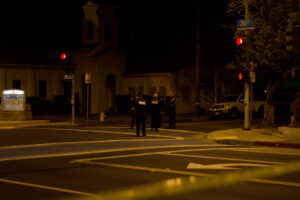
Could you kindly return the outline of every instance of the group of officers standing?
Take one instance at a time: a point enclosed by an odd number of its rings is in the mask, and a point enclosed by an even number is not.
[[[157,93],[154,93],[152,97],[150,102],[146,101],[141,94],[138,95],[130,99],[130,108],[132,115],[130,127],[133,128],[136,121],[136,135],[140,137],[140,129],[142,129],[142,136],[146,136],[146,116],[150,111],[151,117],[151,131],[157,131],[161,127],[162,119],[163,115],[167,115],[169,120],[169,129],[175,129],[176,119],[175,114],[176,116],[175,98],[174,93],[171,91],[170,96],[166,97],[159,97]],[[142,124],[142,128],[141,127]]]

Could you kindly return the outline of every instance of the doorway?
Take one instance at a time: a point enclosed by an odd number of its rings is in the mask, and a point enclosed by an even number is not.
[[[108,110],[110,113],[114,113],[115,109],[115,104],[116,88],[116,81],[114,75],[111,74],[107,76],[106,81],[106,99]]]

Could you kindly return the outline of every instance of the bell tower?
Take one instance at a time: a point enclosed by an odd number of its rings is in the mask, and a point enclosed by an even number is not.
[[[98,5],[91,1],[87,1],[83,6],[84,17],[82,27],[82,43],[85,45],[99,44],[99,20],[97,15]]]
[[[99,21],[99,35],[99,40],[101,44],[112,45],[117,45],[118,41],[118,29],[117,10],[118,8],[114,6],[109,6],[99,5],[98,11]]]
[[[118,41],[118,34],[117,7],[113,6],[97,4],[91,0],[86,2],[83,6],[84,17],[83,22],[82,29],[82,41],[84,45],[117,45]]]

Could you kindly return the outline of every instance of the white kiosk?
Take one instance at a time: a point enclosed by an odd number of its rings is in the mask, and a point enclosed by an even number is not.
[[[0,120],[16,121],[25,120],[31,120],[32,116],[31,109],[28,109],[25,105],[26,101],[25,98],[25,94],[24,90],[10,89],[8,90],[3,90],[1,96],[1,104],[2,104],[0,112]]]
[[[5,111],[24,111],[25,107],[25,94],[24,90],[21,90],[12,89],[8,90],[4,90],[2,93],[2,110]]]

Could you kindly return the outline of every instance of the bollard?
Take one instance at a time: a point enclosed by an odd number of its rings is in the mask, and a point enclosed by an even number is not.
[[[102,111],[100,114],[100,122],[104,122],[105,115]]]

